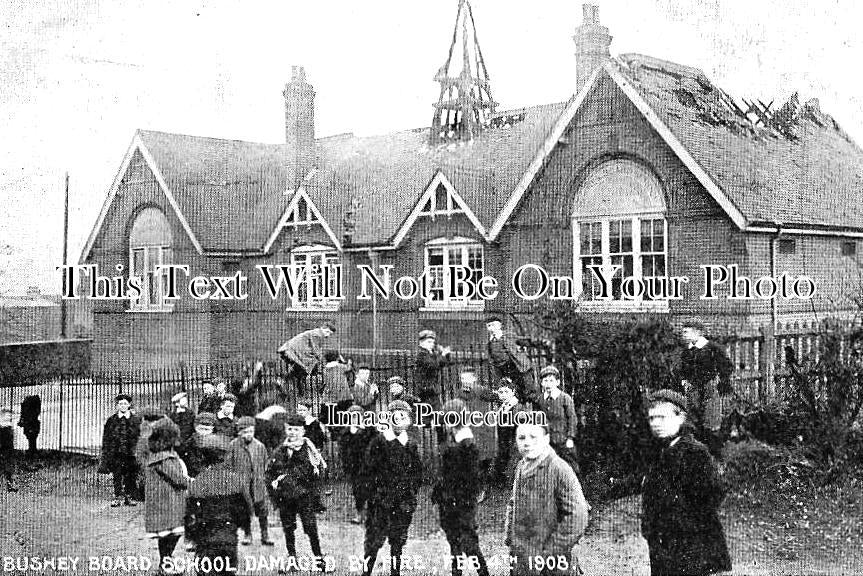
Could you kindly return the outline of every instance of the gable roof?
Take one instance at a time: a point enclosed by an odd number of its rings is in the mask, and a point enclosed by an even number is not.
[[[613,77],[619,75],[665,125],[724,195],[742,214],[749,226],[763,223],[863,230],[863,150],[846,135],[832,117],[819,111],[816,101],[800,106],[793,97],[788,106],[774,113],[774,120],[783,113],[787,116],[781,125],[756,124],[699,70],[640,55],[624,55],[607,66]]]
[[[352,242],[343,247],[395,247],[409,230],[420,207],[419,201],[435,178],[445,179],[464,203],[478,232],[493,241],[508,221],[600,76],[610,77],[740,229],[763,230],[759,225],[801,226],[854,233],[863,230],[863,152],[830,118],[811,103],[784,111],[793,121],[790,131],[755,124],[697,69],[640,55],[624,55],[604,63],[571,101],[497,113],[493,124],[470,142],[430,146],[428,127],[369,137],[342,135],[316,140],[316,169],[308,174],[300,188],[319,212],[334,243],[349,236]],[[139,144],[199,252],[261,253],[270,249],[291,201],[298,196],[287,192],[286,146],[138,130],[133,145]],[[131,147],[84,253],[89,251],[133,151]]]

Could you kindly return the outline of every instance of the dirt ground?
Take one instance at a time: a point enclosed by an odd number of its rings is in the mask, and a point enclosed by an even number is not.
[[[90,567],[91,557],[125,560],[124,565],[108,573],[142,573],[126,569],[127,557],[157,559],[156,543],[144,537],[144,506],[110,508],[111,486],[109,476],[97,475],[94,463],[84,458],[55,456],[32,463],[32,470],[19,473],[20,492],[0,494],[0,573],[20,573],[11,563],[16,558],[77,558],[77,571],[53,569],[25,572],[34,574],[107,573]],[[727,499],[722,512],[734,564],[734,574],[863,574],[863,548],[861,544],[863,509],[858,490],[798,504],[790,498],[787,511],[777,504],[756,501],[744,494],[733,494]],[[635,495],[592,509],[589,529],[576,550],[585,574],[649,575],[646,544],[637,532],[641,501]],[[319,518],[324,552],[334,556],[338,574],[357,574],[351,569],[350,556],[362,556],[363,528],[347,522],[351,514],[348,486],[336,482],[333,495],[325,498],[329,510]],[[410,571],[406,565],[403,574],[448,574],[448,546],[437,524],[436,510],[428,504],[427,488],[423,489],[405,555],[422,563]],[[505,567],[507,550],[503,544],[503,511],[508,494],[496,489],[480,508],[481,544],[495,574],[507,574]],[[257,543],[239,548],[241,574],[275,574],[260,561],[286,554],[280,526],[272,528],[276,546],[268,549]],[[310,554],[306,537],[299,529],[297,536],[299,555]],[[182,539],[174,555],[188,558]],[[374,574],[389,574],[381,562]],[[389,554],[386,545],[379,555],[379,563]]]

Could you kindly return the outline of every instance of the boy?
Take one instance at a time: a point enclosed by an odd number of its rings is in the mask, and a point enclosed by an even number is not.
[[[352,391],[348,381],[348,376],[353,370],[352,362],[348,359],[347,363],[337,351],[327,351],[324,355],[325,364],[319,391],[321,395],[320,402],[319,419],[323,425],[329,424],[328,414],[328,405],[335,405],[335,411],[345,411],[352,403]]]
[[[13,470],[15,463],[13,413],[11,409],[5,408],[0,411],[0,467],[6,480],[6,488],[8,492],[17,492],[18,488],[14,485]]]
[[[288,556],[296,557],[295,535],[296,521],[298,514],[303,528],[308,537],[313,555],[318,558],[322,558],[316,515],[318,477],[321,473],[322,461],[319,454],[305,437],[305,418],[295,414],[286,416],[280,415],[274,416],[274,420],[284,422],[286,440],[274,452],[266,466],[265,478],[272,498],[278,509],[285,536],[285,540]]]
[[[205,412],[197,414],[195,421],[195,431],[180,447],[178,454],[185,464],[190,477],[196,477],[202,467],[200,448],[203,438],[212,434],[213,432],[216,419],[214,414]]]
[[[306,439],[308,439],[319,452],[323,452],[325,443],[329,440],[330,436],[328,431],[323,425],[312,413],[312,401],[305,399],[301,399],[297,401],[297,408],[296,413],[304,420],[304,434]],[[321,474],[321,481],[324,482],[328,479],[328,475],[325,464]],[[316,511],[323,512],[327,509],[319,499]],[[332,494],[332,488],[327,488],[325,492],[326,496]]]
[[[464,402],[468,410],[473,413],[487,413],[490,409],[489,401],[498,401],[497,394],[477,382],[477,374],[470,368],[461,370],[459,377],[459,389],[456,397]],[[493,428],[486,426],[478,426],[472,433],[480,464],[481,473],[479,477],[482,483],[482,489],[478,491],[477,498],[479,503],[484,502],[486,495],[485,486],[488,480],[488,473],[495,455],[496,443]],[[447,440],[446,428],[442,427],[437,430],[445,435],[443,440]]]
[[[373,426],[365,427],[360,419],[359,426],[349,425],[339,437],[339,452],[341,457],[343,470],[351,485],[355,504],[356,514],[350,521],[355,524],[362,524],[366,515],[366,503],[368,499],[369,483],[364,457],[368,446],[377,433]],[[355,413],[361,417],[364,412],[360,406],[352,405],[347,410],[348,414]]]
[[[648,544],[652,576],[679,574],[704,575],[731,570],[732,566],[718,512],[724,493],[716,465],[705,446],[696,440],[682,428],[686,418],[687,401],[683,395],[670,390],[659,390],[648,397],[648,418],[651,432],[656,441],[656,454],[649,462],[643,483],[641,532]]]
[[[723,347],[706,339],[702,325],[696,322],[685,322],[681,330],[681,338],[686,346],[682,354],[680,373],[682,386],[687,396],[690,416],[689,421],[696,429],[696,437],[707,445],[712,455],[717,459],[721,458],[721,454],[723,441],[720,432],[722,418],[720,396],[729,394],[732,390],[730,379],[733,371],[733,365]]]
[[[235,436],[235,422],[234,411],[237,399],[234,394],[228,393],[222,397],[219,410],[216,416],[216,421],[214,429],[214,433],[224,435],[230,442]]]
[[[177,425],[180,431],[179,441],[181,445],[187,441],[195,431],[195,414],[190,410],[188,396],[186,392],[179,392],[171,398],[172,409],[169,415],[170,419]]]
[[[237,437],[231,442],[228,454],[228,462],[243,479],[244,485],[248,486],[250,496],[252,503],[252,510],[258,519],[261,533],[261,543],[266,546],[273,546],[274,542],[268,536],[268,497],[264,475],[268,457],[267,449],[259,440],[255,439],[255,419],[245,415],[237,420]],[[247,545],[251,544],[251,514],[248,514],[240,528],[244,535],[240,544]]]
[[[497,449],[494,467],[494,482],[500,485],[505,485],[507,470],[514,447],[515,433],[515,425],[497,424]],[[503,377],[500,381],[496,391],[500,405],[498,409],[499,422],[503,422],[507,418],[512,418],[515,414],[528,410],[525,406],[519,402],[515,392],[515,387],[509,378]]]
[[[407,429],[411,423],[411,409],[405,401],[392,401],[388,406],[390,425],[384,432],[371,440],[367,450],[366,461],[371,489],[365,527],[364,553],[366,565],[364,576],[371,576],[378,552],[385,540],[389,540],[392,555],[391,566],[391,576],[400,576],[401,554],[407,539],[408,531],[417,503],[416,495],[422,479],[422,467],[416,443],[409,439]]]
[[[227,385],[226,381],[220,377],[215,377],[213,382],[203,382],[203,394],[198,406],[198,412],[216,413],[220,407],[222,396],[226,393]]]
[[[25,436],[28,442],[27,457],[34,457],[37,453],[37,439],[40,433],[41,424],[39,419],[41,414],[41,397],[37,395],[28,395],[23,400],[21,404],[21,411],[18,426],[22,428]]]
[[[405,391],[405,380],[400,376],[392,376],[387,381],[388,388],[390,396],[390,401],[397,400],[402,400],[408,403],[412,410],[419,401],[418,397]]]
[[[439,506],[440,525],[445,534],[451,550],[452,575],[461,576],[460,562],[464,562],[464,556],[470,559],[471,563],[476,562],[478,576],[488,576],[489,572],[479,544],[476,517],[478,496],[480,492],[481,480],[480,454],[470,427],[456,422],[455,426],[448,424],[450,440],[442,445],[440,451],[440,477],[432,492],[431,501]],[[458,398],[444,403],[443,411],[459,414],[468,409],[466,403]]]
[[[421,330],[418,335],[418,348],[416,354],[415,378],[417,394],[422,402],[430,404],[433,410],[439,410],[442,403],[441,397],[442,393],[442,372],[444,367],[451,363],[451,349],[447,347],[442,347],[436,344],[436,333],[431,330]]]
[[[541,395],[536,383],[535,374],[533,364],[526,354],[518,349],[516,339],[504,332],[502,319],[494,314],[486,319],[486,327],[489,334],[489,340],[487,346],[487,351],[494,378],[506,377],[516,384],[516,393],[521,403],[532,402],[538,402]]]
[[[506,520],[506,543],[510,549],[510,555],[517,558],[511,576],[580,574],[577,558],[572,555],[572,548],[579,540],[587,525],[589,508],[575,472],[551,448],[548,428],[535,423],[519,424],[516,429],[516,444],[522,457],[516,468],[512,495],[507,507]],[[554,558],[554,568],[545,563]]]
[[[357,370],[353,387],[352,388],[352,400],[353,404],[359,405],[366,411],[374,410],[376,401],[379,394],[379,390],[376,384],[370,382],[370,368],[365,365],[360,365]]]
[[[131,396],[121,393],[115,397],[116,413],[109,417],[104,425],[102,439],[102,452],[100,472],[112,474],[115,498],[111,503],[111,507],[117,507],[122,505],[133,506],[137,504],[131,499],[137,488],[137,467],[135,457],[135,450],[140,434],[140,419],[131,412]]]
[[[550,434],[550,444],[553,450],[571,466],[574,472],[578,473],[578,468],[575,450],[575,439],[577,432],[577,415],[573,401],[570,395],[560,389],[560,374],[557,368],[550,365],[542,369],[540,373],[541,384],[543,395],[540,401],[540,408],[546,414],[548,427]]]
[[[325,342],[335,331],[335,325],[331,322],[326,322],[319,327],[305,331],[294,336],[279,347],[278,352],[285,364],[286,372],[288,380],[287,385],[288,392],[300,396],[305,394],[306,378],[317,370],[323,359],[323,346]]]

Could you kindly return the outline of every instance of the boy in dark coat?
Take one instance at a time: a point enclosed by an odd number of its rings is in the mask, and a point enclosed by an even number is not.
[[[195,413],[190,410],[188,396],[186,392],[179,392],[171,398],[172,409],[169,415],[170,419],[178,426],[180,432],[179,437],[179,441],[181,445],[187,441],[195,431]]]
[[[453,576],[461,576],[462,572],[458,562],[464,562],[464,554],[477,569],[478,576],[488,576],[489,572],[479,544],[476,519],[477,501],[481,488],[482,478],[479,453],[470,426],[449,426],[449,440],[441,446],[439,478],[432,492],[432,502],[438,505],[440,524],[450,545]],[[453,412],[459,414],[468,409],[466,403],[458,398],[445,403],[443,407],[444,412]]]
[[[226,459],[229,443],[223,435],[211,434],[202,438],[200,446],[203,468],[189,488],[187,506],[189,515],[187,531],[196,544],[196,554],[200,559],[209,558],[213,566],[225,569],[207,572],[212,575],[235,575],[238,568],[237,551],[237,529],[249,515],[248,497],[242,477],[227,464]]]
[[[507,471],[514,448],[515,432],[515,425],[502,423],[508,418],[512,418],[516,414],[527,410],[526,406],[520,403],[515,393],[515,387],[509,378],[504,377],[500,381],[497,389],[498,403],[498,421],[502,422],[496,427],[497,435],[497,449],[494,465],[493,482],[503,485],[507,484]]]
[[[679,393],[669,390],[659,390],[648,397],[648,417],[651,431],[657,442],[656,453],[649,463],[643,484],[641,532],[648,543],[652,576],[683,575],[702,576],[732,569],[723,528],[718,516],[718,509],[725,494],[715,463],[705,446],[693,438],[683,426],[686,419],[687,400]]]
[[[221,377],[215,377],[213,382],[203,382],[203,392],[202,397],[198,405],[198,413],[208,412],[214,414],[219,411],[222,398],[226,392],[227,388],[227,382]]]
[[[431,330],[421,330],[418,337],[418,347],[416,356],[415,378],[417,394],[421,402],[430,404],[433,410],[439,410],[442,404],[442,369],[450,363],[450,348],[437,345],[435,332]]]
[[[295,530],[298,515],[308,537],[313,555],[322,558],[316,515],[318,477],[322,471],[322,460],[319,454],[305,437],[305,421],[301,416],[295,414],[285,417],[276,416],[276,421],[283,421],[286,435],[285,442],[275,450],[267,463],[265,477],[272,498],[278,509],[284,532],[287,552],[290,557],[296,557]]]
[[[268,453],[266,447],[254,437],[256,427],[254,418],[245,415],[237,420],[237,437],[231,442],[228,457],[228,462],[242,477],[248,488],[254,514],[258,519],[261,535],[261,544],[268,546],[274,545],[268,534],[268,494],[266,489],[265,470],[268,458]],[[246,545],[251,544],[251,515],[248,515],[240,527],[244,534],[241,544]]]
[[[357,368],[354,383],[351,390],[352,394],[352,403],[361,406],[364,410],[369,411],[374,410],[379,392],[378,386],[370,380],[371,375],[371,371],[368,366],[362,365]]]
[[[715,458],[721,458],[722,440],[720,433],[721,421],[721,396],[731,393],[732,389],[730,380],[733,370],[733,365],[722,346],[706,339],[701,325],[695,322],[687,322],[682,327],[681,336],[687,347],[682,353],[680,373],[682,385],[686,393],[689,407],[689,423],[695,427],[696,438],[705,443]]]
[[[122,505],[133,506],[137,504],[131,499],[137,489],[137,466],[135,458],[135,450],[140,434],[140,419],[131,412],[131,397],[126,394],[118,394],[115,399],[117,412],[107,419],[103,429],[101,462],[99,470],[104,473],[111,473],[113,477],[114,493],[115,499],[111,502],[111,507],[117,507]]]
[[[235,425],[236,419],[234,412],[237,398],[234,394],[228,393],[222,397],[219,411],[216,414],[216,422],[214,428],[214,433],[225,436],[230,441],[235,437],[236,433]]]
[[[215,422],[215,415],[211,413],[203,412],[197,415],[195,421],[195,431],[185,442],[181,444],[178,453],[180,457],[186,465],[189,476],[195,478],[203,467],[202,458],[200,448],[203,438],[213,433]]]
[[[540,401],[540,408],[546,414],[551,446],[558,455],[572,467],[574,472],[578,473],[579,469],[577,462],[575,440],[577,433],[577,415],[572,397],[560,389],[560,374],[557,368],[553,366],[546,366],[540,373],[543,395]]]
[[[385,540],[389,540],[392,555],[391,566],[391,576],[400,575],[402,550],[407,540],[408,531],[417,503],[416,495],[422,479],[422,465],[416,443],[409,439],[407,429],[411,422],[411,410],[407,403],[398,400],[389,403],[390,425],[385,432],[371,440],[367,449],[366,462],[372,489],[369,497],[364,548],[366,567],[364,571],[365,576],[370,576],[379,550]]]
[[[0,469],[6,481],[6,489],[10,492],[17,492],[18,490],[14,483],[13,470],[15,463],[13,416],[13,414],[11,410],[3,408],[0,412]]]
[[[301,399],[297,401],[297,407],[296,414],[303,418],[304,424],[304,434],[306,439],[311,442],[316,450],[322,453],[325,449],[325,444],[329,441],[330,437],[329,433],[322,423],[312,414],[312,402],[307,399]],[[325,483],[328,479],[328,469],[324,466],[319,477],[321,483]],[[316,509],[319,512],[323,512],[327,509],[320,500],[320,493],[318,490],[318,503]],[[325,494],[330,495],[332,492],[332,488],[325,488]]]
[[[355,524],[363,523],[366,513],[366,504],[370,488],[367,469],[365,462],[365,454],[369,444],[377,433],[373,426],[368,427],[362,426],[363,408],[357,405],[352,405],[346,411],[360,417],[359,426],[350,425],[344,429],[339,437],[339,452],[341,457],[343,470],[351,485],[355,504],[356,514],[350,521]]]
[[[27,457],[35,456],[37,452],[37,439],[39,435],[41,426],[40,420],[41,410],[41,398],[37,395],[30,395],[25,397],[21,404],[21,411],[18,426],[22,428],[24,434],[28,441]]]
[[[502,320],[499,316],[491,316],[486,319],[486,327],[490,337],[487,346],[488,356],[495,380],[505,377],[509,378],[516,386],[516,394],[522,403],[531,402],[536,404],[542,395],[537,384],[533,364],[526,354],[518,349],[516,339],[510,335],[504,332]]]
[[[352,391],[347,377],[353,370],[352,361],[346,361],[337,351],[327,351],[324,355],[325,364],[320,389],[320,408],[318,418],[323,425],[329,424],[329,405],[335,405],[335,411],[345,411],[352,403]]]

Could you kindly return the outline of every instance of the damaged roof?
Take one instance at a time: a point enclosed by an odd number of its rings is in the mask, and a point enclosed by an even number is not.
[[[830,116],[821,111],[816,99],[801,104],[796,93],[785,104],[765,110],[766,105],[757,102],[737,101],[717,87],[700,70],[642,55],[626,54],[609,64],[622,73],[693,157],[744,216],[750,225],[762,223],[863,230],[863,152]]]
[[[863,230],[863,152],[814,101],[801,104],[795,95],[783,107],[735,100],[713,84],[701,70],[646,56],[627,53],[607,63],[601,72],[621,76],[660,120],[707,176],[703,180],[719,190],[726,210],[735,212],[737,225],[775,224]],[[524,178],[555,145],[557,135],[591,89],[589,85],[575,100],[498,113],[492,125],[471,142],[430,146],[428,127],[377,136],[357,137],[349,134],[317,139],[315,169],[302,185],[339,240],[349,233],[352,245],[389,245],[438,171],[444,174],[493,239],[507,220],[527,187]],[[286,146],[147,131],[137,132],[204,251],[262,252],[290,201],[285,163]]]

